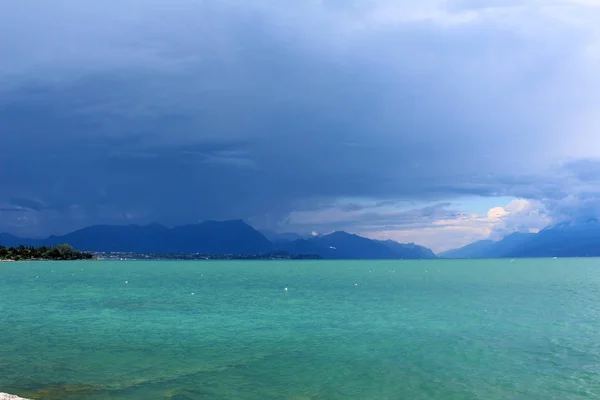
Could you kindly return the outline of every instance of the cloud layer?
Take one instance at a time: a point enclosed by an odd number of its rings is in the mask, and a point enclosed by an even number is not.
[[[496,2],[446,1],[312,1],[283,4],[275,1],[111,0],[95,4],[60,0],[31,7],[25,1],[8,4],[0,17],[0,35],[12,39],[0,42],[0,70],[0,229],[25,234],[59,232],[94,223],[157,222],[174,224],[206,219],[244,218],[261,227],[283,230],[316,229],[335,216],[335,207],[379,203],[379,208],[354,210],[354,231],[371,231],[370,226],[423,225],[453,218],[469,210],[451,210],[454,199],[465,196],[507,196],[532,200],[555,219],[596,210],[595,169],[599,146],[600,66],[600,7],[596,1],[552,1]],[[315,228],[297,220],[298,214],[308,219],[312,212]]]

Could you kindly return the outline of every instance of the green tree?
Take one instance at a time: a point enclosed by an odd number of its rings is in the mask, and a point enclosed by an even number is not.
[[[38,248],[31,246],[28,247],[21,245],[17,247],[13,247],[7,248],[3,246],[0,246],[0,259],[21,260],[43,259],[58,260],[69,260],[92,259],[93,255],[89,253],[77,251],[67,244],[62,244],[62,245],[50,247],[43,246]]]
[[[74,254],[74,251],[72,247],[68,244],[62,244],[57,246],[58,252],[60,253],[60,257],[64,259],[72,259]]]

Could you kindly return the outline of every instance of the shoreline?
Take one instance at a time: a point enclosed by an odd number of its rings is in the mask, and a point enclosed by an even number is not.
[[[0,393],[0,400],[29,400],[16,396],[17,395],[12,395],[5,393]]]
[[[48,259],[33,258],[29,259],[22,259],[18,260],[10,259],[0,259],[0,263],[5,262],[21,262],[42,261],[92,261],[97,260],[96,258],[88,259]],[[2,400],[1,397],[0,400]]]

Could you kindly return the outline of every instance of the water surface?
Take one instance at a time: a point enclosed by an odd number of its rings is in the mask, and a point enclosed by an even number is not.
[[[561,259],[555,260],[393,261],[121,262],[41,262],[0,264],[0,390],[35,399],[59,400],[236,399],[462,399],[583,399],[600,397],[600,259]]]

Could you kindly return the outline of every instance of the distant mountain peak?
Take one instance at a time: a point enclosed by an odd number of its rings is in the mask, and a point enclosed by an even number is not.
[[[537,233],[513,233],[496,242],[488,241],[476,242],[461,248],[442,253],[441,256],[447,258],[492,258],[541,257],[575,257],[600,256],[600,223],[597,218],[586,217],[565,221],[545,228]]]
[[[335,231],[326,235],[320,236],[323,237],[327,237],[331,238],[340,237],[349,237],[360,238],[360,236],[343,231]]]
[[[404,245],[393,241],[384,242],[367,238],[354,234],[343,231],[336,231],[329,234],[321,236],[317,236],[288,243],[284,249],[290,253],[319,254],[322,258],[337,259],[409,259],[436,258],[435,254],[429,249],[419,246]]]
[[[593,217],[579,217],[581,218],[576,218],[563,221],[559,223],[548,227],[543,230],[561,228],[566,228],[574,226],[589,225],[600,225],[600,219]]]
[[[234,219],[230,220],[204,220],[198,223],[200,225],[238,225],[249,226],[244,220],[240,219]]]
[[[260,232],[268,239],[273,242],[290,242],[295,240],[307,238],[307,235],[301,235],[297,233],[289,232],[276,232],[268,230],[261,230]]]

